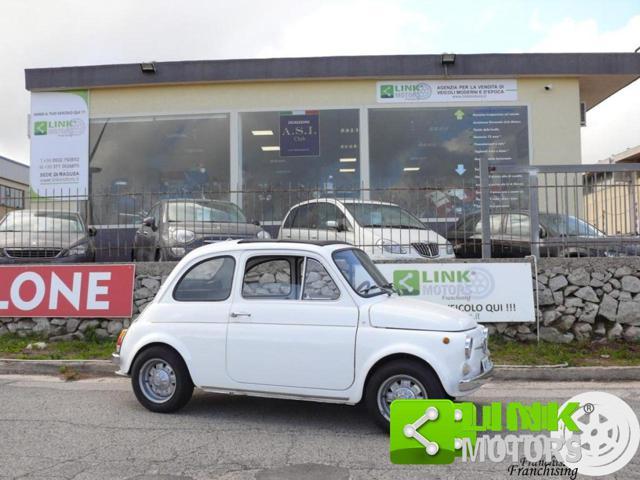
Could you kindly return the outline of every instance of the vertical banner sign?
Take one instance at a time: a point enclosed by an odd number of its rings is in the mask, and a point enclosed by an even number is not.
[[[73,92],[36,92],[31,94],[30,145],[30,183],[32,191],[39,196],[80,195],[86,196],[88,187],[89,114],[88,109],[88,91],[75,91]]]
[[[493,322],[535,322],[535,311],[533,293],[532,268],[530,263],[377,263],[378,267],[388,280],[392,281],[395,289],[400,295],[413,296],[457,309],[468,314],[480,323]]]
[[[281,113],[280,118],[280,156],[285,157],[308,156],[319,156],[319,115],[317,111],[306,111],[304,112],[291,112]]]

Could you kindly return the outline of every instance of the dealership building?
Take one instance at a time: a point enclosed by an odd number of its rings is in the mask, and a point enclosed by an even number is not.
[[[44,92],[75,92],[86,101],[88,124],[86,162],[80,154],[80,177],[86,175],[89,192],[95,202],[92,221],[104,227],[137,221],[135,211],[150,207],[142,192],[152,192],[164,198],[194,194],[220,196],[237,202],[250,217],[277,226],[291,204],[303,197],[337,193],[364,198],[400,198],[413,212],[426,219],[453,218],[465,202],[473,209],[473,195],[461,194],[453,186],[473,187],[477,182],[479,160],[515,165],[581,164],[581,126],[585,124],[586,112],[640,77],[640,53],[563,53],[543,54],[413,55],[190,61],[26,69],[26,87],[32,94],[32,118],[34,98]],[[31,118],[32,170],[34,162],[34,142],[47,138]],[[388,192],[405,192],[438,186],[413,195],[392,195]]]

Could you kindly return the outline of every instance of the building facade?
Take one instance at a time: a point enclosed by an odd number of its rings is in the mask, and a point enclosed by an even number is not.
[[[93,206],[93,222],[104,227],[139,222],[138,212],[148,210],[151,199],[195,195],[227,198],[240,205],[248,216],[276,228],[293,202],[328,194],[396,201],[429,223],[448,222],[477,207],[478,160],[485,158],[490,162],[521,165],[580,164],[580,131],[585,112],[640,76],[640,55],[628,53],[595,54],[516,54],[341,57],[174,62],[39,69],[26,70],[26,86],[32,93],[87,90],[89,110],[89,185]]]
[[[0,156],[0,220],[8,211],[25,208],[27,200],[29,185],[29,166],[23,164],[7,158]]]

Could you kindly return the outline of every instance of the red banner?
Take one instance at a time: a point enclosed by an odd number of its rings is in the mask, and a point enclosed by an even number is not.
[[[131,318],[135,271],[135,264],[91,264],[89,265],[40,265],[0,266],[0,317],[31,317],[86,318],[90,317],[103,318]]]

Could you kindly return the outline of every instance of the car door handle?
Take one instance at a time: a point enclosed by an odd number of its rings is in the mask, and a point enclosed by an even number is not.
[[[230,316],[233,318],[244,317],[251,317],[251,313],[243,312],[231,312]]]

